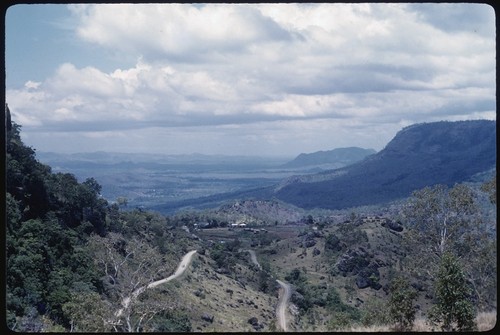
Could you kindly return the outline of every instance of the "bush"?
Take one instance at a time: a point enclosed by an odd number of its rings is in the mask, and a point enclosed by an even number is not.
[[[362,314],[361,321],[364,326],[372,326],[374,325],[379,326],[388,324],[391,322],[390,317],[386,304],[381,300],[375,298],[371,298],[366,301]]]
[[[473,306],[470,300],[470,288],[468,287],[466,279],[462,269],[456,258],[451,253],[445,253],[442,258],[437,278],[436,291],[437,304],[432,307],[429,313],[429,318],[433,324],[441,324],[442,331],[451,331],[455,330],[462,331],[472,331],[477,329],[474,318],[475,319]]]
[[[412,329],[415,318],[416,309],[414,305],[414,302],[417,296],[417,291],[411,286],[407,280],[401,277],[396,277],[391,284],[391,294],[389,302],[390,317],[396,325],[396,329],[403,331],[407,331]]]
[[[345,312],[335,312],[330,319],[327,324],[327,329],[330,331],[341,330],[345,329],[349,327],[353,324],[352,316],[349,313]]]
[[[190,320],[186,313],[182,311],[169,310],[156,317],[154,321],[154,332],[191,332],[192,328]]]

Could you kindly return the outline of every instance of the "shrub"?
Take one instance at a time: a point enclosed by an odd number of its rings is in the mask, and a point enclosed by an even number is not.
[[[390,317],[389,312],[386,305],[381,299],[371,298],[366,301],[362,314],[361,321],[364,326],[371,326],[375,325],[379,326],[389,324],[391,320]]]
[[[416,309],[414,305],[414,301],[417,296],[417,291],[411,286],[407,280],[401,277],[398,277],[393,280],[390,291],[391,293],[389,304],[390,317],[395,324],[397,329],[403,331],[411,330],[412,329],[415,318]]]
[[[473,306],[470,300],[470,291],[463,271],[457,259],[451,253],[445,253],[442,258],[437,278],[436,291],[437,304],[432,307],[429,313],[429,319],[434,324],[440,324],[443,331],[451,331],[455,330],[464,331],[475,331],[477,327],[475,323]]]

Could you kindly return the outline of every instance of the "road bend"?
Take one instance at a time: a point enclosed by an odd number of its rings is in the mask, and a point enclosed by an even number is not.
[[[168,277],[151,283],[145,286],[139,288],[134,291],[131,296],[127,297],[122,300],[122,305],[123,307],[114,314],[118,317],[122,314],[124,309],[126,309],[129,305],[131,300],[136,298],[138,296],[148,288],[153,288],[164,283],[168,282],[181,276],[185,271],[188,267],[192,260],[193,255],[198,251],[193,250],[184,255],[177,269],[174,274]]]
[[[260,264],[257,259],[256,254],[254,250],[247,250],[250,255],[252,263],[253,262],[259,269],[263,269],[262,268]]]

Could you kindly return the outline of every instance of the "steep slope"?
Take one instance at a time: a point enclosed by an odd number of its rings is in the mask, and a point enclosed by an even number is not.
[[[496,122],[487,120],[474,120],[476,121],[442,122],[419,124],[403,128],[383,150],[358,163],[339,169],[305,177],[296,177],[281,184],[276,190],[276,198],[303,208],[323,208],[336,209],[371,204],[381,203],[410,195],[413,190],[439,183],[449,185],[469,179],[472,175],[496,167]]]
[[[304,153],[300,154],[293,160],[285,164],[284,167],[289,168],[296,168],[309,166],[326,165],[324,164],[333,165],[339,168],[359,161],[370,155],[371,155],[377,152],[372,149],[365,149],[357,147],[350,147],[346,148],[338,148],[326,151],[320,151],[308,154]]]

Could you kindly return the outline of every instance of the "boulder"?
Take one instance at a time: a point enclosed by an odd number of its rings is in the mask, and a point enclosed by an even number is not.
[[[399,222],[393,221],[388,219],[382,223],[382,226],[387,227],[387,228],[397,232],[399,232],[403,231],[403,227],[401,223]]]
[[[347,252],[340,256],[337,263],[337,267],[341,272],[346,273],[351,273],[356,274],[364,268],[370,264],[369,256],[365,252],[358,250],[349,249]]]
[[[214,319],[214,316],[207,313],[205,313],[201,316],[202,320],[212,323]]]

